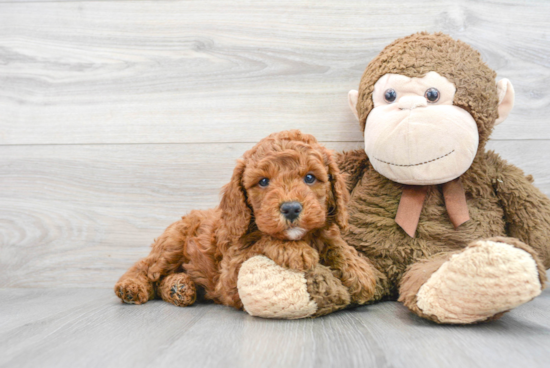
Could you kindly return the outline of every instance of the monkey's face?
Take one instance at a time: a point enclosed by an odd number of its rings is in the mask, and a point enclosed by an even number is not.
[[[456,90],[455,85],[435,72],[429,72],[422,78],[412,78],[396,74],[386,74],[376,82],[372,96],[374,107],[368,116],[365,129],[365,150],[375,170],[389,179],[403,184],[420,185],[441,184],[452,180],[463,174],[471,165],[477,152],[479,141],[478,129],[475,121],[471,115],[463,109],[453,105],[453,101]]]

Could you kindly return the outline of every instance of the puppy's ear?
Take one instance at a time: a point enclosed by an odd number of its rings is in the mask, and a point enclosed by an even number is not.
[[[329,220],[332,219],[342,230],[346,230],[348,226],[348,219],[347,204],[349,200],[349,192],[348,192],[344,175],[340,171],[332,152],[327,150],[327,154],[329,171],[329,180],[331,181],[332,197],[329,202]]]
[[[252,216],[252,212],[246,202],[246,197],[245,190],[242,183],[243,175],[245,168],[245,164],[243,160],[239,160],[235,168],[230,182],[223,187],[222,192],[222,198],[219,206],[222,211],[222,226],[231,240],[236,241],[247,232],[250,222]]]

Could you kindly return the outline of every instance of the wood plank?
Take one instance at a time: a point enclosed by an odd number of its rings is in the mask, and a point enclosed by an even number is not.
[[[148,246],[167,226],[192,209],[205,209],[218,205],[220,187],[229,181],[235,160],[253,144],[240,144],[231,145],[201,144],[143,145],[110,145],[0,146],[0,280],[0,287],[111,287],[122,273],[134,262],[148,253]],[[507,141],[503,142],[491,142],[490,147],[502,153],[504,157],[535,176],[535,182],[546,194],[550,194],[550,173],[547,164],[548,141]],[[326,144],[331,148],[339,150],[361,147],[361,142]]]
[[[8,292],[4,292],[0,289],[1,300],[0,327],[0,331],[7,333],[14,329],[24,327],[31,323],[41,324],[48,320],[57,319],[67,315],[73,309],[92,304],[97,300],[97,292],[80,293],[77,299],[73,294],[65,289],[17,289],[13,288]],[[0,347],[7,348],[1,342]],[[44,303],[43,300],[48,300],[48,303]]]
[[[17,317],[23,324],[19,327],[3,331],[0,335],[0,344],[2,351],[0,355],[0,366],[42,366],[72,367],[77,366],[145,366],[148,360],[152,360],[169,345],[172,340],[184,333],[206,313],[212,312],[211,308],[173,308],[167,303],[151,303],[141,308],[130,308],[117,301],[111,290],[77,289],[66,289],[64,293],[70,299],[63,307],[55,297],[56,293],[52,295],[42,295],[42,303],[32,304],[35,310],[41,310],[43,304],[56,306],[59,310],[58,314],[35,321],[28,320],[24,312]],[[24,301],[18,300],[16,307],[25,307]],[[84,305],[81,300],[90,298],[94,298]],[[28,296],[33,298],[36,290],[32,289]],[[32,346],[32,354],[27,350]]]
[[[516,107],[508,121],[496,130],[494,139],[550,139],[550,129],[546,117],[550,115],[550,45],[548,41],[550,2],[523,3],[503,0],[487,3],[464,1],[395,1],[389,7],[386,1],[288,1],[273,3],[240,1],[230,2],[206,0],[193,2],[155,1],[97,1],[0,3],[0,144],[151,143],[196,142],[255,142],[274,130],[297,128],[312,131],[323,141],[358,141],[362,135],[347,105],[347,90],[355,88],[368,61],[393,39],[423,30],[446,32],[471,44],[480,50],[491,66],[514,83],[517,94]]]
[[[72,367],[76,366],[127,367],[269,367],[413,367],[546,367],[549,358],[550,324],[546,314],[550,304],[550,290],[545,290],[540,297],[512,311],[497,321],[472,326],[453,326],[437,325],[414,316],[399,303],[385,302],[332,314],[318,319],[289,321],[267,320],[252,317],[243,312],[214,304],[199,304],[181,309],[161,301],[153,301],[141,306],[122,305],[110,290],[78,288],[46,291],[42,289],[0,289],[0,310],[21,310],[15,327],[0,330],[0,367]],[[44,308],[58,312],[40,319],[33,318]],[[41,299],[40,303],[33,302],[38,294]]]
[[[546,289],[539,299],[521,306],[494,323],[464,326],[437,325],[414,315],[398,303],[384,303],[376,304],[371,307],[358,309],[355,316],[355,329],[368,329],[376,338],[377,343],[390,359],[391,366],[414,367],[514,367],[521,361],[523,366],[536,367],[547,365],[549,351],[536,340],[550,338],[549,322],[547,316],[533,311],[550,302],[550,292]],[[529,344],[533,349],[521,349],[518,344]]]

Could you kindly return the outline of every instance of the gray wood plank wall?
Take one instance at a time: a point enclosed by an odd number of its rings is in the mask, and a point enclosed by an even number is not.
[[[366,65],[386,44],[399,37],[423,30],[445,32],[476,47],[500,77],[510,78],[516,89],[516,106],[508,120],[496,128],[489,147],[535,176],[537,186],[550,195],[550,2],[544,1],[342,1],[336,0],[259,2],[255,1],[0,1],[0,287],[110,287],[131,263],[148,252],[148,245],[165,227],[191,209],[213,207],[218,201],[218,189],[228,181],[236,159],[261,138],[274,131],[295,128],[314,134],[330,148],[340,150],[361,147],[363,137],[347,105],[347,90],[355,88]]]

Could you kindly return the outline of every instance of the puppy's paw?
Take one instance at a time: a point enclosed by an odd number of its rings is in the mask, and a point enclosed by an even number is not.
[[[143,304],[149,300],[150,286],[143,283],[139,281],[131,279],[125,279],[127,280],[120,281],[116,284],[114,289],[115,293],[124,303],[133,304]]]
[[[287,262],[283,266],[293,270],[303,272],[312,270],[319,261],[319,255],[317,251],[308,245],[300,245],[293,251],[289,252]]]
[[[264,254],[278,265],[291,270],[302,272],[312,270],[319,261],[319,257],[318,252],[306,243],[298,241],[296,242],[286,242],[282,244],[277,244],[274,246],[264,248]]]
[[[183,273],[176,274],[173,274],[168,276],[162,280],[159,286],[159,294],[163,300],[180,307],[188,306],[194,303],[196,299],[196,289],[195,284],[189,277],[189,276]]]

